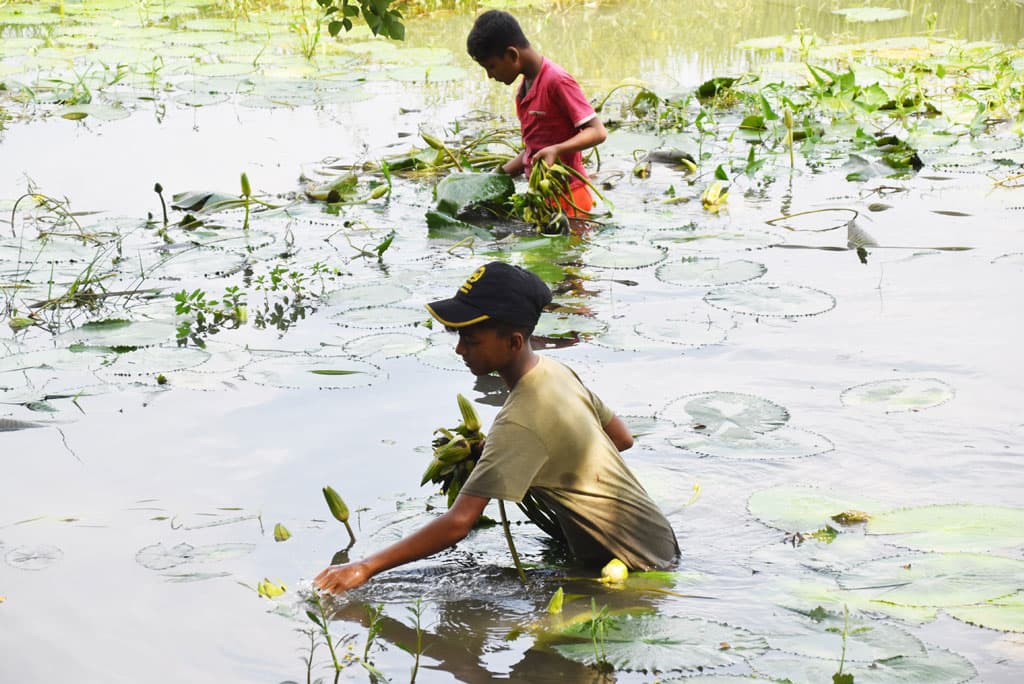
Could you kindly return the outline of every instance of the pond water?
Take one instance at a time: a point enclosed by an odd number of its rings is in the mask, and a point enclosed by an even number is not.
[[[384,546],[444,510],[444,499],[419,486],[434,429],[458,423],[457,392],[474,400],[487,427],[503,399],[499,381],[467,374],[447,333],[427,327],[423,302],[449,295],[476,266],[495,257],[534,268],[557,287],[560,311],[546,314],[538,331],[544,352],[569,364],[639,435],[627,460],[672,521],[684,553],[674,573],[632,578],[622,589],[598,585],[511,510],[530,583],[519,583],[499,527],[480,529],[455,549],[390,572],[325,607],[345,660],[339,681],[366,681],[363,656],[391,681],[829,681],[840,668],[860,682],[1017,682],[1024,667],[1023,367],[1017,356],[1024,257],[1021,115],[1024,6],[1013,1],[886,3],[887,15],[859,15],[836,3],[659,0],[595,5],[527,3],[515,10],[539,50],[572,71],[595,101],[612,92],[601,114],[611,130],[595,174],[613,215],[583,237],[504,237],[427,228],[437,174],[395,175],[391,195],[360,204],[330,206],[305,199],[304,190],[356,166],[364,195],[378,159],[424,147],[420,130],[455,142],[514,124],[510,89],[486,80],[462,48],[474,12],[445,10],[407,20],[407,43],[393,45],[358,28],[335,43],[324,36],[308,62],[300,54],[301,3],[271,3],[238,20],[206,2],[83,2],[0,5],[0,278],[4,307],[0,355],[0,678],[10,682],[89,681],[279,682],[336,679],[321,631],[305,614],[309,580],[343,548],[348,535],[329,515],[320,488],[334,486],[352,509],[355,559]],[[814,148],[798,144],[797,156],[736,126],[750,110],[718,109],[685,97],[711,77],[759,73],[763,83],[812,82],[803,61],[874,82],[911,99],[922,77],[893,65],[917,62],[974,79],[942,93],[942,113],[887,125],[914,146],[920,168],[888,167],[858,137],[848,109],[864,109],[871,91],[817,93],[829,110]],[[238,192],[243,171],[259,199],[285,208],[238,208],[203,215],[196,230],[179,225],[187,211],[173,208],[165,227],[158,194]],[[614,673],[593,668],[594,639],[571,628],[606,606],[616,621],[603,642]],[[207,328],[175,312],[175,293],[200,291],[212,302]],[[657,148],[693,152],[698,170],[658,162],[636,173],[639,153]],[[640,87],[658,94],[659,111],[686,122],[652,125],[630,104]],[[239,288],[249,316],[212,325],[228,288]],[[730,193],[721,205],[700,201],[720,166]],[[561,615],[548,614],[548,601],[560,586],[568,597]],[[264,578],[288,586],[273,599],[255,591]],[[417,611],[423,632],[419,670],[413,675]],[[864,510],[870,520],[843,525],[832,515]],[[978,118],[979,92],[1003,98]],[[77,279],[90,297],[66,298]],[[177,343],[183,320],[195,335]],[[292,535],[275,542],[278,522]]]

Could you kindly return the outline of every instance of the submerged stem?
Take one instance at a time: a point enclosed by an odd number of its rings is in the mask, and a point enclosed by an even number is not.
[[[519,556],[513,542],[503,500],[498,500],[501,523],[507,543],[520,579],[523,584],[527,584],[527,579],[521,564]]]

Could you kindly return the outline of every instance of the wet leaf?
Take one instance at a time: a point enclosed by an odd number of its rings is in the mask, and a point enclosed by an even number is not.
[[[1018,592],[1008,596],[989,600],[977,605],[950,607],[945,608],[945,612],[957,619],[970,624],[991,629],[1008,632],[1024,633],[1024,592]]]
[[[471,209],[482,208],[498,208],[515,193],[514,182],[508,174],[488,173],[470,173],[451,173],[440,181],[435,188],[436,210],[441,213],[460,218]]]
[[[1018,508],[964,504],[950,504],[899,509],[877,514],[868,521],[867,534],[883,535],[886,542],[924,551],[950,552],[954,551],[977,552],[1016,548],[1024,543],[1024,509]]]
[[[952,399],[956,395],[953,387],[941,380],[934,378],[902,378],[898,379],[876,381],[850,387],[841,393],[840,398],[843,405],[870,408],[886,412],[907,411],[915,411],[940,405]]]

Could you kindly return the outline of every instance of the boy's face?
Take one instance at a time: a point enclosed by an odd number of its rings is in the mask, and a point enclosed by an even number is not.
[[[469,369],[474,375],[481,376],[506,367],[515,359],[515,344],[512,336],[503,335],[493,328],[472,326],[458,330],[459,340],[455,351],[463,360]]]
[[[485,70],[489,78],[496,80],[506,85],[511,85],[520,74],[519,55],[517,49],[509,47],[501,55],[486,58],[478,62]]]

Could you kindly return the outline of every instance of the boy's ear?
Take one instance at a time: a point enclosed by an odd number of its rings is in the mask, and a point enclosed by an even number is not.
[[[510,61],[518,63],[520,56],[519,49],[514,46],[510,46],[505,49],[504,57]]]

